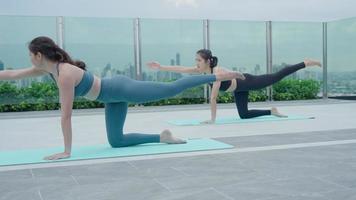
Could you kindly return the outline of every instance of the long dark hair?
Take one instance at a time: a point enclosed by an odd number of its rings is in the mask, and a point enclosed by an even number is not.
[[[218,60],[218,58],[217,57],[212,55],[212,52],[208,49],[201,49],[197,51],[197,55],[198,54],[206,61],[210,60],[210,66],[212,72],[213,70],[213,68],[217,66]]]
[[[34,54],[40,53],[46,57],[48,59],[55,62],[62,62],[71,64],[76,66],[84,70],[86,70],[86,65],[84,62],[77,60],[72,60],[72,59],[67,52],[60,48],[51,38],[44,36],[34,38],[29,44],[28,47],[30,51]]]

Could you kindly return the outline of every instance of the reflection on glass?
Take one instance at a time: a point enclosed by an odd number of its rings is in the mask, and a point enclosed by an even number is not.
[[[320,23],[306,22],[308,23],[294,22],[272,22],[272,42],[273,64],[273,68],[272,68],[274,72],[279,70],[285,66],[291,64],[295,64],[301,62],[306,58],[310,58],[315,59],[322,61],[322,24]],[[289,78],[302,79],[312,79],[322,81],[322,69],[314,67],[301,70],[289,76]]]
[[[266,72],[266,39],[265,22],[250,22],[228,21],[210,21],[210,46],[213,54],[218,57],[219,61],[218,65],[227,68],[245,73],[256,74],[261,74]]]
[[[34,38],[40,36],[47,36],[56,41],[56,17],[31,17],[9,16],[0,16],[0,70],[9,69],[16,69],[30,67],[31,65],[27,44]],[[45,82],[50,80],[48,76],[43,76],[41,77],[28,78],[20,80],[2,81],[2,84],[10,83],[10,85],[3,86],[0,98],[0,104],[16,104],[24,100],[31,102],[37,99],[33,96],[29,95],[25,97],[23,94],[17,93],[21,88],[26,88],[35,82]]]
[[[170,65],[195,66],[195,52],[203,47],[203,25],[201,20],[190,20],[146,19],[142,19],[141,22],[142,67],[142,76],[143,80],[158,81],[169,81],[178,79],[184,75],[184,74],[160,71],[155,71],[150,69],[145,65],[149,61],[157,61],[163,65]],[[179,96],[190,97],[203,97],[203,87],[198,87],[189,91]]]
[[[104,18],[85,18],[65,17],[64,22],[65,25],[64,30],[64,48],[71,54],[73,58],[83,60],[86,64],[89,70],[95,74],[102,77],[112,76],[116,74],[123,74],[130,77],[135,78],[134,54],[133,37],[133,23],[132,19]]]
[[[328,92],[330,96],[341,96],[356,95],[356,56],[355,58],[356,50],[356,17],[351,19],[343,20],[339,21],[331,22],[327,24],[328,34]]]
[[[212,20],[210,23],[210,46],[213,54],[218,57],[219,61],[218,65],[232,70],[258,75],[266,73],[266,31],[264,22],[253,22],[231,21],[218,21]],[[249,97],[255,96],[257,95],[264,98],[258,99],[263,101],[267,90],[263,89],[257,91],[251,92]],[[231,96],[231,93],[224,93],[221,95]]]

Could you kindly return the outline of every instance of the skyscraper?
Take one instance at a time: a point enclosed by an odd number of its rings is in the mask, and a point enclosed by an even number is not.
[[[259,64],[256,64],[254,69],[254,73],[255,75],[259,75],[261,70],[261,68]]]
[[[4,64],[0,59],[0,71],[3,70],[4,70]]]
[[[101,73],[101,77],[106,77],[109,71],[111,71],[111,63],[107,63],[107,64],[103,69]]]
[[[179,67],[180,63],[180,53],[176,53],[176,65],[178,65]]]

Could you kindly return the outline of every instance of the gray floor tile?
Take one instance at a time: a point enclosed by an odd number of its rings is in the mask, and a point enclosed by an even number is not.
[[[343,190],[344,188],[337,185],[314,178],[303,178],[301,179],[289,179],[273,181],[266,181],[268,182],[259,181],[251,183],[237,183],[229,185],[221,186],[217,186],[217,189],[235,198],[239,196],[241,192],[251,194],[259,194],[262,196],[259,198],[266,198],[270,195],[286,196],[297,197],[304,197],[305,199],[312,198],[323,198],[325,193],[337,190]]]
[[[220,193],[219,192],[212,188],[210,188],[206,189],[198,190],[192,193],[188,193],[184,195],[179,197],[171,198],[169,199],[176,200],[231,200],[233,199]]]
[[[31,170],[27,169],[25,170],[18,170],[4,171],[0,171],[0,181],[6,179],[17,179],[32,178],[33,174],[32,176]]]
[[[106,200],[115,199],[151,199],[151,197],[158,193],[164,193],[168,191],[152,180],[147,180],[132,179],[128,180],[119,182],[103,183],[99,181],[95,183],[89,183],[78,185],[68,188],[59,188],[42,189],[41,192],[44,200],[61,199],[75,199],[79,200],[98,199],[108,199]]]
[[[40,198],[51,200],[123,199],[165,200],[182,199],[237,199],[248,200],[252,199],[261,200],[294,199],[329,200],[333,199],[352,200],[356,199],[356,144],[351,144],[325,146],[249,152],[241,152],[195,156],[153,159],[72,166],[44,168],[40,169],[8,171],[0,172],[0,199],[32,199],[36,200]],[[225,138],[227,142],[236,143],[246,147],[264,145],[284,144],[304,142],[317,142],[338,139],[355,139],[356,133],[354,128],[346,130],[314,132],[308,133]]]
[[[13,190],[5,192],[0,192],[0,200],[42,200],[39,194],[38,190],[30,189],[23,189],[21,190]]]
[[[312,132],[305,132],[282,134],[259,135],[249,136],[233,137],[219,138],[215,138],[218,140],[226,143],[231,144],[240,148],[251,147],[265,146],[278,145],[292,144],[301,143],[322,142],[335,140],[356,139],[356,129],[346,129],[344,130],[318,131]]]

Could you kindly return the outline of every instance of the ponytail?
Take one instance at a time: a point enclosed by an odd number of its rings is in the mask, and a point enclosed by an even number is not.
[[[209,60],[210,60],[210,67],[212,68],[216,67],[218,62],[218,58],[216,56],[212,56]]]

